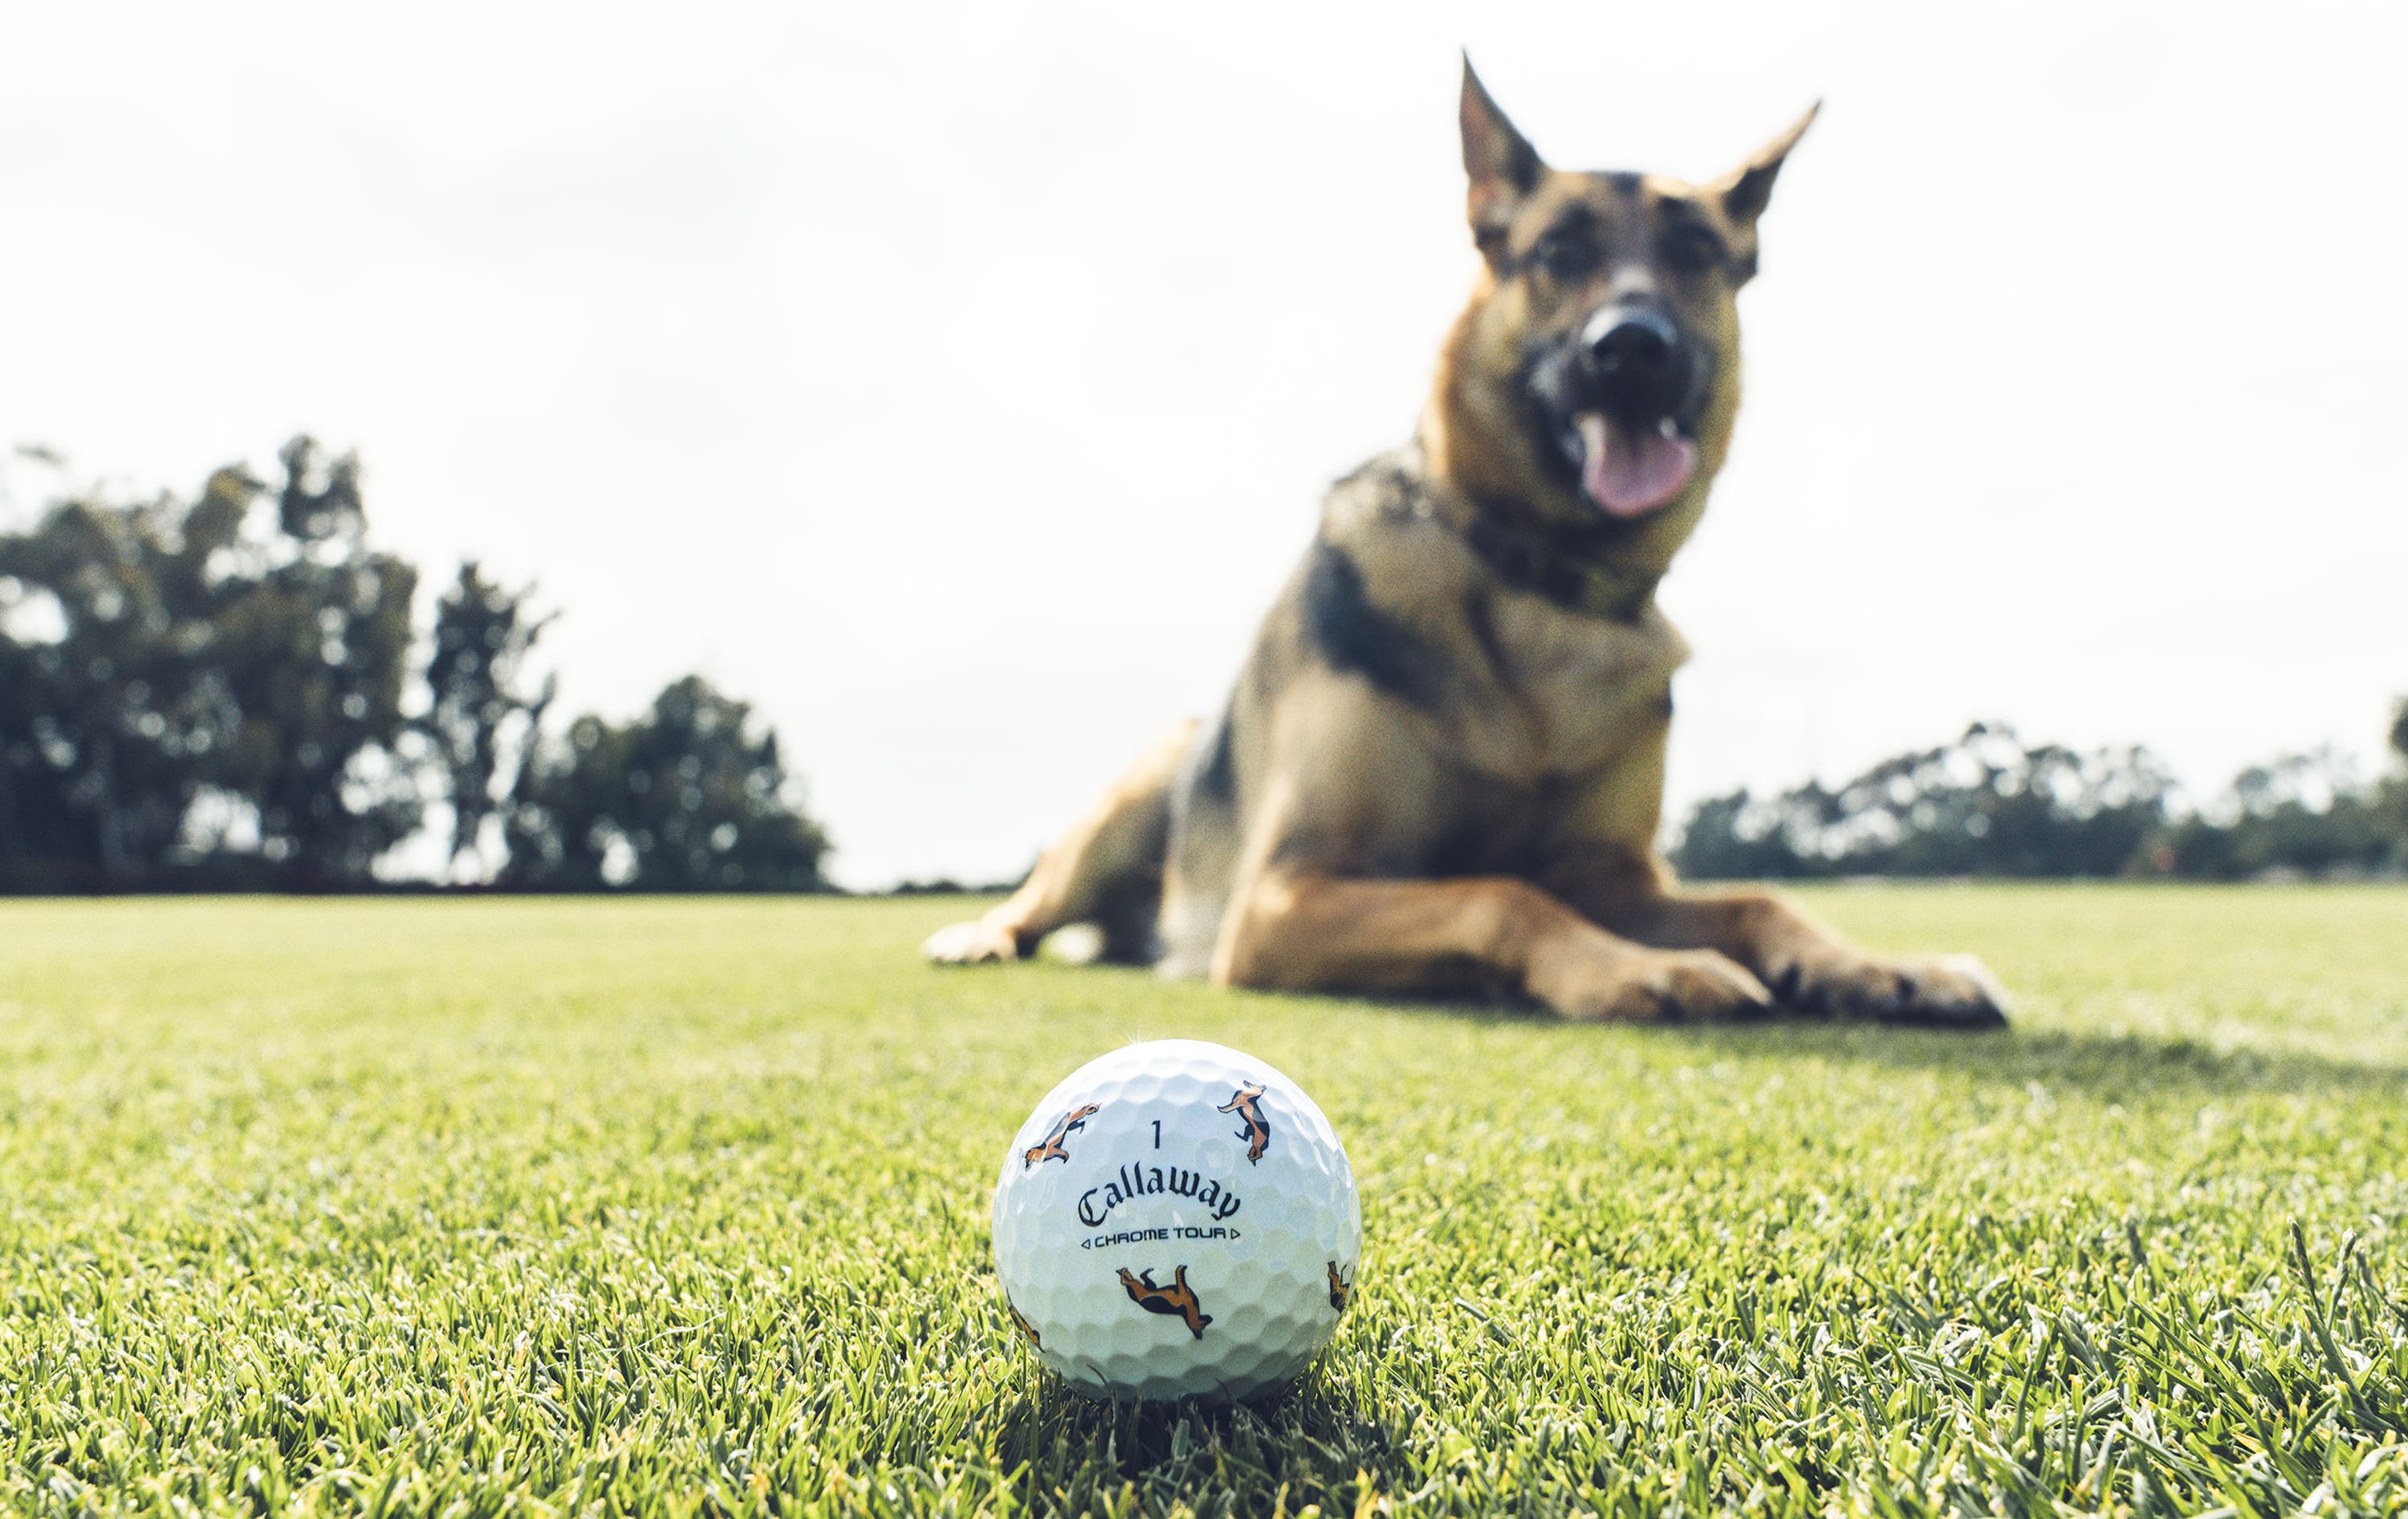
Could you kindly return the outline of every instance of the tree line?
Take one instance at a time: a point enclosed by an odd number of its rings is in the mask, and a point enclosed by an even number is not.
[[[673,681],[634,719],[556,715],[556,680],[534,668],[550,616],[536,610],[532,587],[504,585],[465,562],[419,617],[420,570],[369,539],[359,461],[297,437],[265,478],[241,465],[217,469],[195,494],[121,502],[92,484],[64,489],[24,527],[0,526],[0,892],[219,889],[330,891],[384,887],[397,844],[432,838],[439,882],[520,890],[824,890],[828,834],[807,811],[774,730],[696,675]],[[2408,702],[2395,714],[2388,772],[2363,780],[2330,752],[2288,755],[2245,771],[2204,806],[2182,806],[2172,773],[2148,751],[2028,744],[2003,724],[1976,724],[1952,742],[1887,759],[1836,787],[1815,781],[1767,795],[1742,788],[1698,804],[1670,852],[1683,874],[1705,879],[1905,876],[2244,878],[2408,873]]]
[[[1742,788],[1701,802],[1690,812],[1670,854],[1683,875],[1704,879],[1805,879],[1850,876],[2144,877],[2232,881],[2272,876],[2395,876],[2408,872],[2408,700],[2395,709],[2387,772],[2366,780],[2331,750],[2287,755],[2243,771],[2222,794],[2197,807],[2180,806],[2172,772],[2143,747],[2077,750],[2023,741],[2005,724],[1975,724],[1953,742],[1885,760],[1836,787],[1813,781],[1768,796]]]
[[[116,502],[95,486],[69,488],[29,525],[0,532],[0,890],[25,892],[178,889],[356,890],[388,884],[377,868],[405,838],[438,829],[445,881],[522,890],[821,890],[829,838],[806,810],[773,730],[697,675],[671,681],[638,716],[620,723],[591,713],[554,723],[555,681],[531,668],[549,618],[534,610],[532,587],[506,587],[466,562],[419,619],[419,568],[369,541],[359,460],[298,437],[286,445],[267,479],[240,465],[216,470],[195,494]]]

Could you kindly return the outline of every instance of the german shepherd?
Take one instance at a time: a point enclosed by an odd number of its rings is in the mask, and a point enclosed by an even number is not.
[[[1687,648],[1656,605],[1656,587],[1698,520],[1728,446],[1741,394],[1736,293],[1757,272],[1758,225],[1780,170],[1814,110],[1730,173],[1697,185],[1650,174],[1564,172],[1546,165],[1465,63],[1460,108],[1470,234],[1484,264],[1469,305],[1448,334],[1416,437],[1336,483],[1307,554],[1268,614],[1222,712],[1165,738],[1043,856],[1018,893],[979,920],[940,930],[923,948],[939,964],[1013,961],[1066,924],[1097,924],[1108,954],[1232,986],[1374,994],[1503,991],[1578,1019],[1712,1018],[1794,1010],[1972,1029],[2003,1025],[2004,993],[1971,957],[1902,961],[1859,952],[1779,897],[1758,890],[1681,894],[1656,851],[1672,677]]]

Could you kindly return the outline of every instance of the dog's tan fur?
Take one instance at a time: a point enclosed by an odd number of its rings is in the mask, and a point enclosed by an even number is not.
[[[1656,853],[1672,676],[1686,647],[1655,605],[1655,587],[1697,523],[1727,449],[1740,398],[1736,293],[1756,271],[1758,222],[1780,169],[1813,112],[1733,171],[1707,183],[1547,168],[1467,67],[1461,105],[1469,222],[1484,265],[1469,304],[1448,336],[1416,439],[1334,487],[1312,551],[1267,619],[1222,715],[1169,733],[1051,851],[1014,896],[981,919],[939,932],[924,952],[941,964],[1013,960],[1066,923],[1101,924],[1110,952],[1234,986],[1354,992],[1506,990],[1576,1018],[1714,1017],[1795,1008],[1965,1027],[2002,1023],[2002,994],[1971,960],[1892,961],[1853,949],[1777,896],[1756,890],[1683,895]],[[1633,522],[1610,521],[1549,463],[1515,390],[1529,348],[1633,292],[1670,309],[1718,359],[1695,424],[1696,471],[1671,504]],[[1604,242],[1594,270],[1553,279],[1544,246],[1570,216]]]

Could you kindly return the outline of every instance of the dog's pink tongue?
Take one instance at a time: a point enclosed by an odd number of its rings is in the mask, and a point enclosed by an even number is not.
[[[1583,485],[1591,500],[1609,514],[1624,518],[1638,518],[1664,507],[1679,494],[1694,470],[1697,451],[1692,441],[1654,429],[1636,431],[1612,423],[1594,412],[1577,417],[1584,451]]]

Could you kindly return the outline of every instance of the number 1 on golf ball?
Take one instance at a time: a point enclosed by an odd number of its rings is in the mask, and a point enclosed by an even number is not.
[[[1347,1156],[1326,1119],[1300,1088],[1270,1066],[1220,1044],[1167,1039],[1121,1049],[1082,1067],[1039,1102],[1005,1155],[995,1200],[996,1262],[1011,1319],[1040,1357],[1079,1390],[1097,1397],[1247,1399],[1265,1395],[1298,1374],[1334,1333],[1354,1283],[1360,1246],[1360,1205]]]

